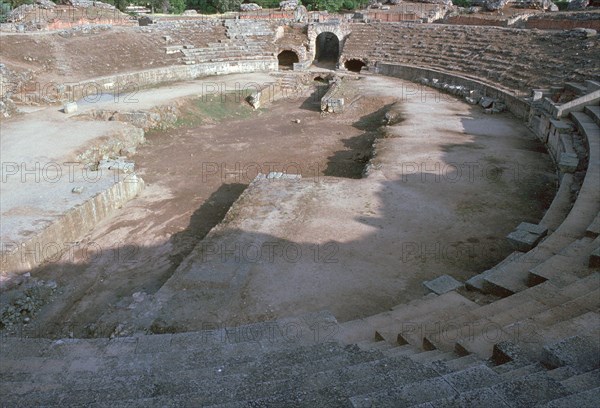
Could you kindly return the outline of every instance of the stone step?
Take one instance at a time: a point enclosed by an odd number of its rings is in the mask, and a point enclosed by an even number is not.
[[[566,287],[561,289],[560,293],[565,296],[571,299],[574,299],[584,295],[596,288],[600,287],[600,272],[594,272],[589,275],[571,284]]]
[[[581,370],[569,365],[564,366],[556,368],[548,371],[548,375],[553,379],[561,382],[564,386],[564,380],[568,380],[568,379],[581,374]],[[572,389],[568,391],[573,392]]]
[[[466,287],[471,290],[477,290],[485,293],[486,289],[484,285],[485,285],[486,277],[492,275],[495,271],[503,269],[509,264],[513,262],[519,262],[519,260],[523,254],[517,251],[515,251],[510,254],[502,261],[496,265],[492,268],[472,277],[465,282]]]
[[[464,315],[478,307],[474,302],[469,301],[452,305],[446,305],[446,307],[433,311],[424,316],[413,317],[404,321],[397,321],[392,324],[378,330],[382,337],[401,344],[409,344],[427,350],[433,350],[432,344],[424,341],[427,335],[432,333],[435,335],[440,332],[443,323]]]
[[[600,106],[596,105],[589,105],[584,108],[584,113],[586,114],[591,118],[592,118],[596,125],[600,126]]]
[[[544,405],[543,404],[543,408],[595,408],[600,400],[600,386],[586,391],[579,393],[568,395],[568,396],[553,400]]]
[[[431,364],[438,361],[447,361],[456,358],[456,355],[452,352],[446,352],[438,350],[434,350],[413,354],[408,357],[412,360],[422,364]]]
[[[448,292],[442,295],[423,298],[422,302],[415,302],[406,306],[405,308],[398,308],[381,314],[366,318],[370,326],[375,327],[378,336],[393,344],[411,344],[422,348],[422,339],[425,333],[424,331],[428,323],[434,323],[443,319],[453,318],[477,307],[475,303],[455,292]]]
[[[374,315],[361,319],[345,322],[339,325],[339,331],[335,339],[345,342],[356,342],[375,338],[379,339],[383,338],[392,344],[398,344],[392,333],[386,334],[387,338],[380,335],[376,336],[377,327],[384,327],[390,324],[401,327],[401,322],[409,322],[414,319],[445,307],[455,305],[460,305],[473,302],[454,292],[449,292],[441,295],[430,294],[405,304],[395,306],[392,310]]]
[[[454,396],[436,400],[431,402],[412,406],[412,408],[451,408],[479,408],[483,407],[506,408],[512,407],[504,401],[493,391],[489,387],[460,393]]]
[[[428,364],[441,374],[447,374],[453,372],[463,370],[475,366],[482,365],[482,360],[478,357],[473,354],[469,355],[446,360],[440,360],[434,361]]]
[[[447,381],[440,377],[436,377],[398,387],[361,395],[357,395],[350,398],[350,405],[355,408],[378,407],[391,407],[410,406],[444,398],[452,397],[458,394]]]
[[[310,353],[300,353],[299,356],[310,357],[310,361],[290,365],[276,363],[276,367],[271,367],[264,362],[243,374],[224,375],[219,371],[212,371],[212,375],[206,375],[206,369],[184,372],[175,370],[168,373],[154,370],[161,374],[137,376],[132,375],[128,378],[115,379],[116,373],[109,373],[106,381],[92,378],[80,388],[67,383],[67,392],[37,392],[28,394],[28,398],[58,404],[70,405],[77,404],[87,404],[112,399],[134,399],[156,394],[182,397],[184,394],[198,406],[202,406],[232,399],[260,398],[282,393],[312,373],[334,368],[342,368],[365,360],[370,361],[381,355],[361,352],[355,349],[353,353],[320,359],[314,359]],[[201,394],[195,390],[205,390]]]
[[[481,336],[499,341],[513,338],[511,334],[502,331],[502,327],[515,321],[536,313],[550,306],[561,304],[570,299],[560,295],[557,288],[550,283],[545,283],[535,287],[476,309],[458,319],[446,321],[437,333],[428,333],[425,337],[425,341],[438,349],[447,350],[455,349],[457,342]]]
[[[384,341],[372,341],[367,340],[360,342],[356,343],[356,345],[360,348],[364,350],[376,350],[383,351],[394,348],[395,347],[391,344]]]
[[[572,393],[577,393],[586,391],[592,389],[597,388],[600,384],[600,369],[595,369],[590,371],[579,374],[573,375],[560,381],[560,383]]]
[[[596,216],[593,221],[589,226],[586,231],[586,237],[593,238],[597,238],[600,234],[600,211]]]
[[[575,241],[555,255],[533,268],[529,272],[528,285],[532,286],[548,280],[557,286],[562,287],[573,283],[591,272],[588,267],[590,254],[600,245],[600,239],[593,240],[590,238],[583,238]]]
[[[566,365],[570,365],[575,366],[584,370],[592,370],[600,368],[600,345],[598,341],[600,334],[600,328],[597,324],[596,327],[592,327],[588,332],[570,337],[561,339],[555,343],[544,346],[542,353],[541,360],[545,364],[550,367],[558,367]],[[582,333],[586,329],[580,327],[578,331],[572,333]],[[598,315],[596,313],[596,320]]]
[[[383,351],[384,355],[391,357],[397,357],[401,356],[408,357],[422,352],[423,351],[409,344],[405,344],[407,345],[396,346],[390,349]]]
[[[570,115],[574,122],[577,126],[580,131],[585,134],[589,138],[591,136],[598,136],[600,133],[600,127],[595,123],[593,118],[588,115],[584,112],[571,112]]]
[[[491,356],[495,345],[501,341],[509,340],[520,345],[522,349],[537,358],[540,346],[550,341],[554,341],[566,337],[575,330],[580,330],[588,324],[596,322],[598,318],[596,312],[591,312],[577,304],[573,304],[572,307],[561,306],[549,311],[545,311],[534,316],[502,326],[495,327],[493,331],[489,330],[479,334],[457,340],[457,347],[468,352],[477,354],[480,358],[487,358]]]
[[[541,364],[537,363],[529,363],[521,361],[512,361],[492,368],[493,370],[501,376],[501,382],[512,380],[545,370],[545,369]]]
[[[575,185],[575,180],[573,174],[569,173],[565,173],[562,177],[559,188],[549,207],[539,224],[544,226],[549,229],[548,233],[551,234],[558,228],[568,215],[572,207],[572,189]]]
[[[551,378],[546,371],[539,371],[516,379],[507,381],[490,387],[503,400],[512,402],[519,407],[528,407],[548,402],[568,395],[568,390],[559,382]]]
[[[582,83],[568,82],[565,83],[565,88],[574,92],[579,95],[584,95],[588,93],[588,90],[586,85]]]
[[[442,376],[446,381],[451,384],[454,389],[460,393],[480,388],[484,388],[498,384],[501,380],[500,376],[486,365],[484,363],[476,366],[471,367],[452,373]]]

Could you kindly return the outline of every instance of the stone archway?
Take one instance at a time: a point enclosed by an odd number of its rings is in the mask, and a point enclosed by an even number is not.
[[[322,32],[316,37],[315,44],[315,61],[333,63],[337,63],[340,55],[340,42],[338,38],[334,33],[330,32]]]
[[[289,50],[282,50],[277,57],[278,61],[279,69],[293,69],[293,64],[299,62],[299,57],[295,51]]]
[[[336,67],[339,61],[339,58],[342,54],[345,41],[351,31],[348,24],[337,22],[326,22],[324,23],[313,23],[308,26],[309,49],[308,56],[309,59],[314,61],[317,57],[317,49],[318,45],[317,38],[330,38],[329,43],[333,44],[337,41],[337,56],[335,60]],[[327,34],[323,37],[318,37],[322,34]],[[332,36],[336,38],[334,40]]]
[[[359,59],[349,59],[351,60],[347,60],[344,64],[344,66],[348,71],[360,73],[361,69],[366,66],[365,62]]]

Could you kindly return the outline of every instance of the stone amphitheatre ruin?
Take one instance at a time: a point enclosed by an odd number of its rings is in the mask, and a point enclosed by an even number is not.
[[[275,8],[210,16],[193,13],[132,18],[104,4],[79,1],[64,6],[42,0],[15,10],[0,27],[1,221],[0,371],[3,407],[59,406],[114,407],[595,407],[600,399],[600,55],[600,12],[593,1],[586,10],[545,12],[551,2],[515,2],[496,13],[456,8],[449,2],[397,2],[342,15]]]

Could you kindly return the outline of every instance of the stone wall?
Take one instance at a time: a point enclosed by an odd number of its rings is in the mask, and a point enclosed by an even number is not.
[[[79,241],[82,234],[88,231],[104,218],[133,198],[144,189],[144,181],[133,173],[128,176],[124,176],[109,188],[89,199],[82,204],[72,208],[57,220],[25,242],[3,243],[0,266],[0,274],[5,278],[9,278],[23,272],[31,270],[42,264],[50,258],[54,259],[58,255],[43,248],[58,243],[74,243]],[[44,254],[48,255],[45,259]]]
[[[459,15],[457,16],[452,16],[445,19],[444,23],[450,24],[461,25],[491,26],[506,27],[508,26],[508,20],[491,19],[472,16]]]
[[[524,27],[528,29],[535,29],[558,30],[568,30],[576,28],[585,28],[594,29],[600,31],[600,20],[569,20],[565,19],[537,18],[535,19],[529,19],[524,23]]]
[[[479,81],[463,77],[453,74],[436,70],[412,66],[395,64],[377,63],[375,69],[376,72],[382,75],[391,76],[412,81],[417,81],[423,78],[427,78],[428,80],[437,79],[442,82],[463,86],[480,91],[482,95],[495,99],[503,100],[508,110],[520,119],[528,119],[530,107],[528,103],[524,100],[507,91],[502,90]]]
[[[69,100],[78,100],[85,97],[89,102],[105,93],[118,92],[122,95],[130,95],[139,89],[158,84],[170,82],[191,80],[206,76],[253,72],[269,72],[277,70],[277,59],[263,60],[204,63],[191,65],[166,67],[124,74],[120,74],[72,84],[65,84],[64,91]]]
[[[321,111],[324,112],[335,113],[339,113],[343,112],[344,108],[344,98],[337,95],[339,92],[341,86],[342,80],[338,77],[333,80],[330,87],[326,93],[321,100]]]
[[[256,90],[252,92],[250,96],[246,99],[254,109],[258,109],[268,103],[270,103],[284,96],[284,93],[280,82],[276,82],[278,83],[267,84]]]

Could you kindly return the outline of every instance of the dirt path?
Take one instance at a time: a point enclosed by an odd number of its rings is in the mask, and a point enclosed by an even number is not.
[[[181,261],[214,225],[218,224],[232,204],[259,172],[282,171],[302,174],[306,179],[326,175],[359,178],[370,151],[376,133],[365,131],[365,123],[381,116],[381,108],[391,102],[390,98],[364,98],[353,105],[344,115],[320,117],[320,100],[309,93],[301,97],[277,102],[266,109],[253,112],[247,107],[241,107],[240,113],[245,119],[214,122],[191,128],[184,127],[163,132],[148,132],[146,145],[139,148],[135,158],[136,168],[147,184],[146,190],[136,199],[130,202],[115,216],[101,223],[81,241],[79,249],[68,254],[60,261],[34,273],[37,278],[58,281],[60,294],[40,312],[36,320],[42,334],[59,336],[74,332],[76,336],[101,335],[111,333],[122,309],[127,309],[135,292],[154,293],[171,276]],[[112,322],[99,326],[99,320]]]

